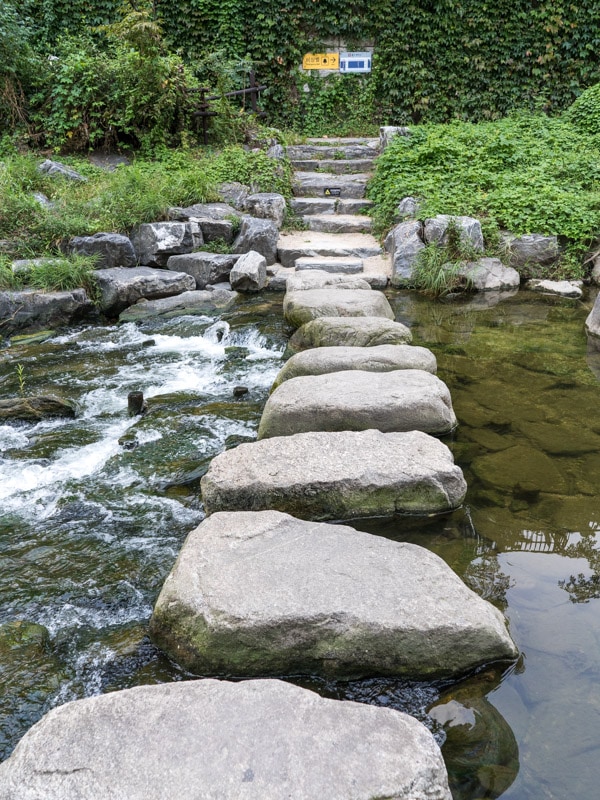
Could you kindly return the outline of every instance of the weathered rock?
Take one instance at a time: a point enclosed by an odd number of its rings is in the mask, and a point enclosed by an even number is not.
[[[0,334],[9,335],[14,332],[26,329],[37,330],[50,327],[58,327],[75,323],[82,319],[93,311],[94,307],[83,288],[69,291],[49,292],[34,290],[0,292]]]
[[[420,253],[425,247],[422,238],[423,227],[421,222],[415,220],[400,223],[391,230],[387,236],[384,244],[386,251],[390,253],[392,261],[392,273],[391,282],[393,286],[404,286],[410,283],[413,270]]]
[[[568,298],[576,299],[580,299],[583,294],[582,288],[584,282],[575,280],[573,281],[531,280],[527,282],[527,288],[532,291],[547,294],[555,295]]]
[[[279,235],[277,225],[271,220],[246,217],[242,221],[240,231],[233,245],[233,253],[242,254],[252,251],[256,251],[266,259],[267,266],[277,261],[277,244]]]
[[[296,352],[310,348],[337,346],[368,347],[386,344],[406,344],[412,342],[412,334],[409,328],[401,323],[381,318],[367,317],[361,318],[323,317],[311,321],[300,327],[292,336],[288,344],[289,352]]]
[[[453,430],[457,424],[448,388],[440,379],[425,370],[406,369],[383,372],[348,370],[316,375],[299,376],[286,381],[273,392],[266,403],[261,419],[258,432],[258,439],[290,435],[312,431],[359,431],[375,429],[385,432],[420,430],[432,434],[445,434]]]
[[[591,257],[592,269],[590,277],[591,281],[594,285],[600,285],[600,250]]]
[[[180,294],[195,289],[195,280],[189,274],[145,267],[134,267],[132,268],[118,268],[99,270],[95,273],[100,291],[99,309],[107,314],[116,315],[142,298],[153,300]]]
[[[349,289],[362,289],[367,291],[371,288],[362,275],[357,275],[341,273],[331,273],[321,270],[303,270],[294,272],[288,279],[287,287],[289,292],[302,291],[331,287]]]
[[[35,421],[56,417],[76,417],[76,405],[70,401],[64,400],[52,395],[41,396],[26,396],[0,399],[0,420],[12,420]]]
[[[213,800],[237,797],[247,800],[350,800],[376,800],[384,797],[402,800],[451,800],[445,767],[438,747],[429,731],[420,722],[398,711],[363,704],[322,698],[313,692],[277,680],[230,682],[207,679],[138,687],[72,702],[52,710],[26,734],[10,758],[0,766],[0,799],[5,800],[72,800],[83,797],[98,800],[167,800]]]
[[[201,482],[202,494],[207,514],[225,510],[280,510],[308,520],[348,519],[369,516],[391,516],[397,513],[420,514],[443,513],[459,506],[464,498],[466,486],[461,470],[454,464],[450,450],[437,439],[421,432],[389,433],[370,430],[361,432],[313,432],[273,438],[240,445],[215,457]]]
[[[567,477],[561,472],[561,460],[553,459],[541,450],[524,444],[513,446],[504,450],[480,456],[474,459],[470,467],[476,476],[486,487],[515,492],[534,493],[541,491],[553,494],[562,494],[568,491]]]
[[[171,657],[196,674],[258,675],[316,673],[345,678],[377,674],[406,676],[412,678],[457,675],[491,661],[516,657],[517,653],[500,612],[469,589],[440,558],[424,548],[357,531],[347,526],[308,522],[275,511],[218,513],[208,518],[189,535],[156,603],[151,623],[152,637]]]
[[[474,262],[468,262],[460,269],[458,274],[466,279],[471,290],[480,292],[512,290],[518,289],[520,282],[519,272],[510,267],[505,267],[498,258],[481,258]]]
[[[206,252],[198,252],[189,254],[170,257],[167,262],[167,269],[186,273],[195,279],[196,288],[203,289],[209,285],[228,280],[232,269],[239,256],[228,254],[218,254]]]
[[[11,266],[12,271],[16,274],[21,273],[26,273],[39,267],[50,267],[57,266],[63,263],[65,259],[48,257],[36,257],[38,258],[23,259],[19,259],[12,261]]]
[[[132,237],[138,260],[141,265],[153,267],[165,267],[170,256],[177,254],[191,253],[194,249],[203,244],[202,232],[197,222],[158,222],[156,223],[145,223],[138,226]]]
[[[435,375],[437,368],[436,358],[430,350],[422,347],[399,345],[381,345],[373,347],[327,347],[313,348],[293,355],[276,376],[272,390],[291,378],[312,375],[321,375],[350,370],[360,370],[368,372],[385,372],[397,370],[424,370]]]
[[[133,267],[136,263],[136,254],[131,240],[126,236],[114,233],[97,233],[93,235],[73,237],[68,244],[70,252],[77,255],[96,256],[95,266],[99,269],[119,267]]]
[[[600,293],[596,298],[592,310],[587,317],[585,321],[585,330],[591,342],[596,348],[600,347]],[[0,293],[0,312],[2,307],[2,296]],[[3,316],[1,313],[0,318]]]
[[[86,182],[87,178],[75,170],[59,162],[47,159],[38,166],[39,171],[52,177],[63,177],[70,180],[82,182]]]
[[[401,200],[396,209],[395,215],[397,219],[402,220],[416,218],[420,209],[420,204],[417,198],[411,196],[407,196]]]
[[[367,233],[371,231],[373,226],[371,218],[364,215],[356,215],[336,213],[335,215],[311,215],[303,217],[303,222],[309,230],[317,232],[328,232],[336,234],[361,233]]]
[[[474,250],[483,252],[484,248],[483,236],[480,221],[474,218],[466,216],[461,216],[440,215],[426,220],[424,224],[424,240],[428,243],[433,243],[444,246],[448,243],[448,229],[451,223],[454,223],[460,232],[460,238],[463,243],[469,246]]]
[[[286,211],[286,203],[285,199],[281,194],[275,193],[257,193],[248,196],[244,202],[244,210],[248,213],[255,217],[272,220],[279,229],[282,226]]]
[[[267,156],[277,160],[281,160],[285,158],[285,150],[282,145],[277,143],[271,146],[267,151]]]
[[[508,253],[510,266],[518,269],[528,265],[549,265],[557,261],[560,254],[560,250],[557,237],[538,234],[531,234],[515,237],[509,234],[504,236],[503,241]]]
[[[206,204],[195,204],[186,208],[173,207],[168,210],[168,215],[170,219],[184,221],[195,221],[203,218],[217,220],[227,220],[231,218],[239,218],[240,214],[238,210],[226,203],[208,203]]]
[[[246,199],[252,190],[247,186],[239,182],[227,182],[219,185],[218,192],[225,203],[233,205],[237,209],[243,210]]]
[[[284,297],[283,308],[285,319],[295,327],[299,327],[313,319],[320,317],[344,316],[349,317],[380,317],[393,320],[394,314],[384,294],[378,291],[361,289],[344,289],[333,287],[327,288],[292,292],[288,291]]]
[[[380,148],[382,152],[396,136],[410,136],[410,130],[408,127],[392,126],[380,126]]]
[[[261,291],[266,285],[267,278],[266,271],[266,259],[259,252],[251,251],[240,256],[230,273],[230,277],[231,287],[239,291],[252,292]]]
[[[34,199],[38,202],[40,206],[50,209],[55,207],[55,203],[49,200],[49,198],[44,194],[40,192],[33,192],[32,195]]]
[[[337,202],[337,198],[324,197],[320,198],[310,197],[298,197],[290,199],[290,206],[293,213],[298,216],[302,216],[312,214],[335,214]]]
[[[267,268],[267,290],[285,292],[287,288],[287,282],[289,277],[295,275],[295,269],[284,268],[279,265],[270,265],[272,266]],[[274,267],[278,267],[270,276],[268,270]]]
[[[125,322],[138,321],[146,318],[160,316],[168,318],[178,316],[186,315],[203,314],[226,309],[231,306],[237,297],[237,293],[223,289],[218,289],[214,291],[186,291],[181,294],[157,300],[150,300],[142,299],[133,305],[125,309],[119,316],[119,322]]]

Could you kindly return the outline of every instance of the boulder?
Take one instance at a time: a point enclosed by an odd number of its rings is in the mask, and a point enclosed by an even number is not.
[[[527,288],[535,292],[569,298],[576,299],[580,299],[583,295],[583,282],[578,280],[569,281],[567,280],[560,281],[546,280],[529,280],[527,283]]]
[[[360,432],[312,432],[272,438],[240,445],[215,456],[201,482],[202,495],[207,514],[225,510],[281,510],[305,519],[334,520],[373,516],[392,516],[397,513],[416,514],[444,513],[461,505],[466,492],[466,484],[461,470],[454,463],[450,450],[439,440],[422,432],[390,433],[369,430]]]
[[[68,291],[46,292],[39,290],[11,291],[0,292],[0,330],[3,335],[9,335],[14,332],[27,329],[35,330],[72,324],[79,321],[92,312],[94,307],[83,288]]]
[[[518,269],[528,265],[539,265],[546,266],[556,262],[560,254],[560,250],[557,237],[538,234],[528,234],[517,237],[508,234],[503,237],[503,243],[507,250],[510,266]]]
[[[172,256],[167,260],[167,269],[179,272],[184,272],[193,277],[197,288],[202,290],[209,285],[229,280],[230,273],[239,256],[228,254],[220,254],[205,252],[199,252],[191,254]]]
[[[93,235],[73,237],[69,243],[69,251],[75,255],[96,256],[95,266],[99,269],[119,267],[131,267],[136,265],[136,254],[131,240],[126,236],[114,233],[97,233]]]
[[[206,679],[142,686],[70,702],[52,710],[26,734],[9,759],[0,765],[0,799],[5,800],[92,800],[176,800],[214,800],[231,797],[246,800],[350,800],[376,800],[384,797],[402,800],[451,800],[443,758],[432,735],[420,722],[400,712],[365,704],[321,698],[318,694],[279,680],[231,682]]]
[[[75,418],[76,412],[75,404],[52,395],[43,396],[26,396],[0,399],[0,420],[38,421],[46,418],[63,417]]]
[[[250,187],[239,182],[227,182],[219,185],[218,192],[224,202],[233,206],[237,209],[243,210],[244,204],[251,191]]]
[[[284,296],[283,309],[286,321],[297,328],[315,318],[336,316],[345,317],[380,317],[393,320],[394,314],[384,294],[378,291],[361,289],[345,289],[333,287],[327,288],[289,292]]]
[[[236,208],[226,203],[220,203],[195,204],[191,206],[183,208],[179,207],[172,207],[167,212],[170,219],[184,221],[195,221],[199,219],[228,220],[232,218],[239,218],[240,215]]]
[[[479,292],[513,290],[518,288],[520,284],[520,275],[514,268],[504,266],[499,259],[486,257],[473,262],[468,262],[460,269],[458,274],[466,279],[471,290]]]
[[[474,218],[465,216],[438,215],[436,217],[425,220],[424,227],[424,242],[437,244],[443,246],[448,245],[448,229],[452,221],[456,225],[460,232],[460,238],[462,243],[477,251],[483,252],[484,248],[483,236],[480,221]]]
[[[73,181],[86,182],[87,178],[75,170],[59,162],[47,159],[38,166],[38,171],[52,177],[62,177]]]
[[[373,347],[346,347],[342,346],[313,348],[293,355],[276,376],[272,389],[273,390],[289,379],[304,376],[329,374],[342,371],[357,370],[368,372],[385,372],[399,370],[424,370],[435,375],[437,368],[436,358],[430,350],[422,347],[399,345],[381,345]]]
[[[385,240],[384,247],[390,254],[392,261],[392,273],[391,282],[393,286],[405,286],[411,282],[413,269],[421,252],[425,247],[422,238],[423,227],[421,222],[415,220],[400,223],[391,230]]]
[[[116,315],[142,298],[152,300],[179,294],[195,289],[195,280],[189,275],[184,273],[146,267],[136,267],[132,268],[118,268],[99,270],[95,273],[100,291],[99,309],[106,314]]]
[[[276,224],[277,228],[281,228],[285,217],[286,209],[286,201],[282,194],[274,193],[257,193],[247,196],[244,202],[244,210],[254,217],[272,220]]]
[[[267,289],[273,291],[285,292],[287,288],[287,280],[296,273],[294,269],[281,267],[281,265],[277,264],[267,268]],[[269,275],[269,269],[274,271]]]
[[[244,217],[242,221],[240,231],[233,245],[233,252],[237,254],[243,254],[254,250],[266,258],[267,266],[277,262],[277,244],[279,235],[277,225],[271,220]]]
[[[259,252],[251,251],[240,256],[230,273],[230,281],[232,288],[240,291],[251,292],[261,291],[266,285],[267,278],[266,269],[266,259]]]
[[[237,297],[237,293],[223,289],[217,289],[213,291],[186,291],[181,294],[157,300],[147,300],[143,298],[133,305],[125,309],[119,316],[119,322],[130,322],[159,316],[167,318],[178,316],[204,314],[225,310],[231,306]]]
[[[260,512],[234,512],[213,514],[189,535],[157,601],[151,621],[151,633],[155,642],[186,669],[201,675],[222,674],[245,676],[281,674],[319,674],[341,678],[378,675],[401,675],[412,679],[459,675],[491,661],[516,658],[517,653],[500,612],[469,589],[441,558],[422,547],[358,531],[348,526],[303,521],[272,510]]]
[[[412,219],[416,218],[420,209],[420,204],[417,198],[411,196],[407,196],[401,200],[396,209],[395,215],[398,220]]]
[[[378,317],[349,318],[337,317],[324,317],[310,321],[300,327],[292,336],[288,344],[289,352],[296,352],[310,348],[337,346],[368,347],[386,344],[406,344],[412,342],[412,334],[409,328],[401,323]]]
[[[600,348],[600,294],[598,294],[595,301],[592,309],[585,321],[585,328],[587,335],[596,349]],[[0,294],[0,312],[2,307],[2,294]]]
[[[408,127],[394,126],[380,126],[380,150],[383,151],[396,136],[410,136],[410,130]]]
[[[191,253],[194,249],[203,244],[202,231],[196,222],[173,222],[144,223],[138,226],[132,237],[138,260],[141,265],[153,267],[166,267],[169,257],[175,254]]]
[[[267,401],[261,419],[258,432],[259,439],[296,434],[311,431],[358,431],[376,429],[385,432],[417,430],[439,435],[451,432],[457,424],[448,388],[440,379],[425,370],[406,369],[383,372],[349,370],[317,375],[299,376],[286,381],[273,392]]]
[[[296,271],[288,278],[287,288],[289,292],[301,291],[331,287],[349,289],[359,289],[368,290],[371,288],[362,275],[350,275],[343,273],[332,273],[322,270],[301,270],[300,272]]]

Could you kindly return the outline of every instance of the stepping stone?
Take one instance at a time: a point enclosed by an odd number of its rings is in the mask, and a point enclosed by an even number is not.
[[[384,294],[373,290],[355,289],[351,290],[334,287],[330,288],[326,288],[292,292],[288,291],[284,297],[283,306],[284,317],[289,324],[295,327],[299,327],[307,322],[318,317],[381,317],[393,320],[394,314]]]
[[[424,515],[447,512],[460,506],[466,493],[466,484],[461,469],[454,464],[450,450],[439,440],[422,432],[390,433],[369,430],[360,432],[312,432],[272,438],[240,445],[215,457],[201,482],[202,495],[207,514],[227,510],[281,510],[305,519],[322,520],[337,520],[372,516],[387,517],[400,513]]]
[[[420,722],[398,711],[358,703],[320,698],[316,693],[278,680],[231,682],[206,679],[137,687],[71,702],[53,709],[29,731],[7,761],[0,765],[0,796],[17,800],[92,798],[96,800],[143,800],[172,798],[178,800],[237,798],[245,800],[350,800],[375,800],[382,797],[421,800],[451,800],[444,763],[434,738]]]
[[[292,336],[288,344],[288,350],[293,353],[307,349],[334,346],[369,347],[386,344],[406,344],[412,342],[412,334],[409,328],[401,323],[381,318],[358,317],[354,318],[332,317],[322,317],[311,321],[300,327]]]
[[[310,171],[318,169],[334,175],[364,173],[372,171],[374,166],[374,154],[370,158],[364,159],[326,159],[322,160],[308,159],[295,159],[291,161],[292,165],[296,171]]]
[[[310,197],[299,197],[290,199],[290,208],[295,215],[302,217],[306,215],[321,214],[330,214],[332,215],[336,213],[336,206],[338,202],[338,198],[330,198],[324,197],[320,198]]]
[[[275,378],[272,391],[289,379],[302,376],[321,375],[350,370],[360,370],[370,372],[385,372],[397,370],[424,370],[434,375],[438,369],[435,355],[425,347],[398,345],[380,345],[373,347],[327,347],[315,348],[293,355],[286,363]]]
[[[312,431],[359,431],[375,429],[385,432],[417,430],[436,435],[448,434],[457,426],[449,389],[440,379],[426,371],[415,369],[374,372],[355,369],[324,374],[295,377],[283,383],[270,395],[263,412],[258,431],[258,439],[285,436]]]
[[[308,226],[309,230],[321,232],[340,233],[367,233],[371,231],[372,227],[372,221],[370,217],[358,215],[342,214],[336,214],[334,215],[315,215],[302,217],[304,222]]]
[[[284,267],[293,267],[298,258],[305,257],[325,256],[332,257],[345,257],[352,256],[365,259],[370,257],[381,256],[382,249],[377,240],[371,234],[357,233],[346,234],[342,236],[336,234],[307,231],[301,231],[293,233],[280,235],[277,245],[279,261]]]
[[[271,511],[218,513],[205,520],[189,535],[157,601],[151,621],[151,637],[168,655],[193,673],[249,676],[280,674],[319,674],[344,678],[378,675],[401,675],[412,679],[455,676],[498,659],[515,659],[517,652],[500,611],[469,589],[441,558],[417,545],[393,541],[345,526],[303,521],[282,513]]]
[[[340,272],[329,272],[322,270],[316,270],[310,269],[306,270],[294,271],[287,280],[287,291],[290,292],[309,290],[328,287],[350,289],[358,289],[369,290],[370,285],[364,278],[362,274],[348,274]]]
[[[153,300],[180,294],[187,291],[192,291],[197,287],[195,278],[184,272],[176,272],[165,269],[158,269],[147,267],[134,267],[132,268],[116,268],[96,270],[94,274],[99,287],[100,295],[98,306],[103,313],[116,315],[142,298]]]
[[[304,171],[295,172],[292,184],[294,196],[309,196],[324,197],[327,189],[339,189],[341,193],[337,196],[347,198],[360,198],[364,197],[368,180],[370,176],[364,172],[350,175],[338,175],[331,173],[324,173]]]
[[[297,259],[295,263],[295,267],[297,271],[308,270],[318,270],[326,272],[352,274],[362,272],[363,268],[363,260],[359,258],[349,256],[342,257],[313,256],[315,257],[302,257]]]

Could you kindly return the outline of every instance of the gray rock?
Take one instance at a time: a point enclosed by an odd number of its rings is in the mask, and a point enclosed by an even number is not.
[[[302,216],[312,214],[335,214],[338,201],[336,198],[325,197],[321,198],[310,197],[306,198],[298,197],[290,199],[290,206],[293,213],[298,216]]]
[[[498,258],[481,258],[474,262],[468,262],[459,271],[459,275],[463,276],[468,282],[469,287],[474,291],[482,292],[511,290],[518,289],[520,282],[519,273],[511,267],[505,267]]]
[[[295,263],[295,267],[297,271],[318,270],[322,272],[352,274],[363,272],[363,259],[350,256],[335,257],[317,256],[298,258]]]
[[[359,289],[368,290],[371,288],[362,275],[358,275],[342,273],[332,273],[321,270],[303,270],[299,271],[295,271],[288,279],[287,287],[290,292],[324,288],[331,287],[349,289]]]
[[[14,274],[22,273],[26,273],[39,267],[49,267],[62,264],[65,259],[46,257],[37,257],[39,258],[23,259],[14,260],[11,264],[11,268]]]
[[[173,207],[168,210],[168,215],[170,219],[184,221],[197,220],[203,218],[207,218],[215,220],[227,220],[233,217],[238,219],[241,213],[232,206],[225,203],[210,203],[206,204],[195,204],[186,208]]]
[[[483,236],[480,221],[474,218],[466,216],[461,216],[439,215],[435,217],[425,220],[424,227],[424,240],[428,243],[434,243],[443,246],[448,243],[448,229],[452,221],[460,231],[460,237],[462,242],[477,251],[483,252],[484,248]]]
[[[509,234],[504,237],[503,241],[508,253],[510,266],[518,269],[528,265],[549,265],[556,262],[560,254],[560,250],[557,237],[538,234],[529,234],[518,237],[514,237]]]
[[[591,340],[591,345],[592,343],[597,350],[600,346],[600,294],[598,294],[596,298],[592,309],[585,321],[585,327],[586,333]],[[1,308],[1,299],[2,295],[0,293],[0,310]]]
[[[68,244],[70,252],[77,255],[96,256],[98,260],[95,265],[98,269],[136,266],[136,254],[131,240],[126,236],[114,233],[97,233],[90,236],[73,237]]]
[[[137,687],[72,702],[52,710],[26,734],[10,758],[0,766],[0,799],[5,800],[183,800],[213,800],[236,797],[245,800],[349,800],[376,800],[383,797],[401,800],[451,800],[445,767],[438,747],[429,731],[418,721],[397,711],[358,703],[320,698],[316,693],[276,680],[229,682],[206,679]]]
[[[217,220],[209,218],[199,218],[197,221],[202,232],[204,242],[209,243],[218,241],[222,241],[229,245],[234,241],[234,223],[230,220]]]
[[[245,201],[251,191],[250,187],[238,182],[228,182],[220,184],[217,190],[219,194],[224,202],[233,206],[237,209],[243,210]]]
[[[576,280],[572,281],[532,280],[527,281],[527,288],[535,292],[546,294],[555,295],[568,298],[579,299],[583,296],[583,282]]]
[[[591,277],[591,282],[595,285],[600,285],[600,250],[591,257],[592,269],[590,277]]]
[[[275,389],[290,378],[312,375],[320,375],[349,370],[360,370],[370,372],[385,372],[397,370],[424,370],[435,375],[437,368],[436,358],[431,351],[423,347],[400,345],[380,345],[372,347],[346,347],[342,346],[313,348],[293,355],[276,376],[272,389]]]
[[[215,457],[201,482],[202,494],[207,514],[225,510],[280,510],[305,519],[334,520],[373,516],[392,516],[397,513],[418,514],[443,513],[459,506],[466,494],[466,485],[461,469],[454,465],[451,451],[437,439],[421,432],[389,433],[369,430],[360,432],[310,432],[242,444]]]
[[[40,192],[34,192],[32,195],[35,200],[39,203],[39,205],[45,208],[50,209],[55,207],[55,203],[49,200],[49,198],[44,194]]]
[[[339,257],[346,258],[350,256],[365,259],[378,256],[383,252],[377,240],[371,235],[359,233],[343,235],[343,237],[336,234],[305,231],[281,235],[278,242],[278,253],[280,263],[285,267],[295,266],[297,259],[305,257]]]
[[[359,161],[363,159],[372,159],[377,155],[376,148],[363,144],[336,144],[328,145],[324,144],[305,144],[288,146],[287,151],[288,158],[295,161],[302,161],[311,160],[316,164],[324,160],[353,161]]]
[[[70,401],[64,400],[52,395],[43,396],[28,396],[0,399],[0,420],[38,421],[46,418],[63,417],[75,418],[76,412],[75,404]]]
[[[422,237],[423,227],[419,221],[407,221],[399,224],[392,229],[386,237],[384,247],[390,254],[392,261],[392,273],[391,282],[393,286],[405,286],[411,282],[413,269],[421,252],[425,247]]]
[[[39,171],[52,177],[63,177],[70,180],[82,182],[86,182],[88,179],[76,171],[59,162],[47,159],[38,166]]]
[[[266,288],[272,291],[285,292],[287,288],[287,282],[290,276],[295,275],[295,270],[292,268],[286,268],[276,265],[280,267],[270,276],[268,275]]]
[[[245,216],[242,221],[240,231],[233,245],[233,252],[237,254],[243,254],[253,250],[265,257],[267,265],[271,265],[277,261],[277,244],[279,235],[277,226],[272,220],[260,219]]]
[[[359,531],[347,526],[302,521],[272,510],[261,512],[215,513],[189,535],[157,601],[151,623],[152,638],[187,669],[198,674],[262,675],[316,673],[345,678],[368,675],[401,675],[413,678],[459,675],[491,661],[517,657],[501,613],[467,587],[442,559],[424,548]]]
[[[271,394],[264,408],[258,431],[258,439],[290,435],[312,431],[358,431],[374,429],[386,432],[419,430],[430,434],[439,435],[451,432],[457,424],[448,388],[440,379],[426,371],[408,369],[383,372],[352,370],[292,378],[281,385]]]
[[[407,196],[401,200],[396,209],[396,213],[395,215],[397,219],[402,220],[416,218],[420,209],[420,204],[417,198],[411,196]]]
[[[146,267],[135,267],[131,268],[118,268],[99,270],[95,273],[100,291],[100,298],[99,307],[105,314],[116,315],[142,298],[153,300],[180,294],[195,289],[195,280],[189,275],[182,272],[174,272]]]
[[[226,289],[220,288],[213,291],[186,291],[177,295],[157,300],[150,300],[142,299],[122,312],[119,316],[119,322],[137,321],[151,317],[161,316],[167,318],[186,315],[204,314],[224,310],[230,307],[238,296],[236,292],[229,291]]]
[[[203,244],[202,232],[197,222],[168,222],[146,223],[139,225],[133,234],[132,239],[139,263],[145,266],[158,267],[166,266],[170,255],[190,253],[195,249]]]
[[[408,127],[400,126],[380,126],[380,150],[383,151],[396,136],[410,136],[410,130]]]
[[[349,318],[337,317],[323,317],[311,321],[300,327],[293,335],[288,344],[288,350],[293,353],[310,348],[337,346],[368,347],[386,344],[406,344],[412,342],[412,334],[409,328],[401,323],[382,318],[364,317]]]
[[[22,330],[38,330],[50,327],[54,328],[72,324],[79,321],[91,313],[95,309],[83,288],[69,291],[49,292],[34,290],[0,292],[0,330],[3,335],[9,335],[14,332]]]
[[[366,186],[370,176],[366,173],[359,173],[347,175],[340,175],[329,173],[307,172],[298,171],[294,174],[293,183],[293,190],[295,195],[300,197],[311,196],[326,196],[325,191],[329,188],[340,189],[340,197],[347,198],[364,198]]]
[[[284,297],[283,308],[285,319],[296,328],[316,318],[337,316],[344,317],[380,317],[393,320],[394,314],[384,294],[378,291],[361,289],[346,289],[331,287],[318,289],[292,292],[288,291]]]
[[[257,193],[248,196],[244,202],[244,210],[248,213],[255,217],[272,220],[278,228],[281,228],[285,217],[286,209],[286,203],[285,199],[281,194],[273,193]]]
[[[268,148],[267,152],[267,156],[274,159],[279,160],[283,160],[285,157],[285,151],[284,147],[280,144],[275,144]]]
[[[232,288],[239,291],[252,292],[261,291],[266,285],[267,280],[266,269],[266,260],[259,252],[251,251],[240,256],[230,273],[230,281]]]
[[[218,283],[229,279],[231,271],[239,256],[228,254],[218,254],[206,252],[198,252],[193,254],[173,256],[167,260],[167,269],[186,273],[194,278],[198,289],[205,289],[208,285]]]

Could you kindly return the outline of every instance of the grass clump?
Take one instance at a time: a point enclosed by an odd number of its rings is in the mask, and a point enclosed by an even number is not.
[[[98,299],[99,290],[95,275],[95,258],[86,256],[74,255],[67,257],[51,258],[18,270],[13,270],[11,261],[5,257],[0,257],[0,290],[10,290],[37,289],[45,291],[69,291],[80,288],[85,289],[88,297],[94,302]]]
[[[434,297],[442,297],[454,292],[467,291],[471,288],[471,282],[464,268],[467,263],[481,257],[481,253],[474,251],[468,242],[461,237],[461,232],[455,220],[450,220],[447,230],[445,244],[430,243],[420,252],[415,265],[412,271],[410,287]]]

